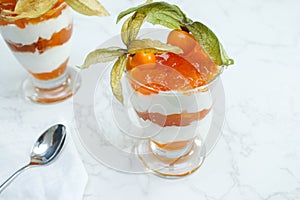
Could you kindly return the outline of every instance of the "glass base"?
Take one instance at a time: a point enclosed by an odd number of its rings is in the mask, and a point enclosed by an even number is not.
[[[205,147],[200,139],[196,138],[192,144],[190,151],[177,158],[166,158],[168,157],[158,155],[153,148],[153,144],[149,141],[145,141],[139,144],[136,148],[137,153],[140,159],[146,168],[150,169],[155,175],[166,178],[178,178],[187,176],[199,169],[203,162],[205,158],[206,152]],[[163,153],[168,155],[168,152]]]
[[[68,68],[65,74],[56,79],[48,81],[41,81],[31,78],[33,77],[28,77],[23,83],[23,91],[26,99],[36,103],[45,104],[49,104],[59,102],[64,100],[72,96],[77,92],[80,87],[81,79],[75,69]]]

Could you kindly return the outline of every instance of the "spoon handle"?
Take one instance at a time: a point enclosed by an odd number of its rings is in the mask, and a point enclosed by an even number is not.
[[[29,168],[31,165],[29,164],[21,168],[12,175],[1,185],[0,186],[0,195],[1,193],[13,180],[25,170]]]

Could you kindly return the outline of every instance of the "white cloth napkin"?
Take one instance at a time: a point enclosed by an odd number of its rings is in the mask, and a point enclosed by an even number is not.
[[[0,195],[0,200],[54,200],[82,200],[85,187],[88,180],[88,176],[86,171],[76,149],[70,134],[67,134],[65,146],[60,155],[54,162],[49,165],[30,168],[25,171],[12,182]],[[9,176],[28,162],[29,162],[29,152],[24,152],[24,149],[28,149],[28,143],[26,145],[6,140],[4,145],[3,139],[1,139],[0,154],[0,183],[4,182]],[[17,158],[24,158],[22,162]]]

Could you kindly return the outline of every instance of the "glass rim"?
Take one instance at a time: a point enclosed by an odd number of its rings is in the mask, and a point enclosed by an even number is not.
[[[219,67],[218,75],[217,73],[214,78],[204,85],[194,88],[186,90],[173,90],[163,91],[157,90],[151,87],[147,86],[142,83],[141,83],[135,79],[135,78],[131,76],[128,70],[125,70],[125,74],[130,80],[139,85],[151,91],[153,91],[157,92],[162,95],[174,95],[174,93],[179,94],[189,94],[207,90],[207,88],[214,84],[218,79],[223,72],[225,67],[226,66],[222,65],[217,67]]]

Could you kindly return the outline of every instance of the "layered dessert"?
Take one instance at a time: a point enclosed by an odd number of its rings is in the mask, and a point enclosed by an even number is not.
[[[152,133],[151,142],[157,147],[152,149],[159,155],[170,158],[177,158],[190,151],[194,138],[200,135],[204,140],[208,132],[211,124],[213,103],[209,88],[206,84],[212,82],[215,77],[220,73],[219,67],[209,59],[193,36],[185,31],[174,30],[169,33],[167,43],[181,48],[184,52],[180,54],[170,53],[155,53],[139,52],[132,56],[129,56],[127,63],[127,77],[129,81],[127,89],[129,90],[130,100],[142,126],[147,133]]]
[[[200,167],[205,157],[205,145],[199,140],[199,136],[204,140],[209,131],[211,125],[215,96],[212,96],[213,88],[223,70],[223,67],[235,63],[227,54],[215,34],[206,26],[202,23],[188,18],[186,14],[176,5],[172,5],[165,2],[154,2],[150,0],[143,4],[126,10],[120,13],[117,19],[117,23],[126,16],[130,16],[124,21],[121,31],[121,37],[124,47],[109,47],[97,49],[88,54],[81,68],[87,68],[95,63],[114,61],[111,71],[110,83],[113,95],[128,111],[128,118],[135,127],[138,120],[139,136],[144,134],[139,143],[135,148],[139,158],[146,167],[157,174],[166,177],[181,177],[192,173]],[[147,30],[139,31],[144,22],[148,22],[154,25],[162,25],[158,28],[151,29],[153,34],[148,34]],[[132,109],[137,119],[132,118]],[[121,122],[123,116],[117,116]],[[167,30],[167,35],[163,34]],[[161,26],[164,26],[163,32]]]
[[[5,41],[12,52],[21,65],[31,74],[27,79],[23,81],[22,88],[25,98],[37,103],[48,104],[62,101],[70,97],[77,92],[80,86],[80,76],[78,76],[77,71],[71,68],[67,68],[71,47],[71,38],[73,26],[73,20],[70,8],[82,14],[90,16],[93,15],[103,16],[108,14],[104,7],[96,0],[37,0],[0,0],[0,31]]]
[[[0,18],[0,25],[1,33],[4,39],[21,65],[25,67],[35,78],[42,81],[54,79],[66,73],[66,70],[71,47],[70,39],[72,34],[72,12],[64,1],[59,0],[54,7],[40,17],[34,18],[27,18],[10,21]],[[5,10],[14,10],[17,2],[17,0],[1,0],[0,11]]]

